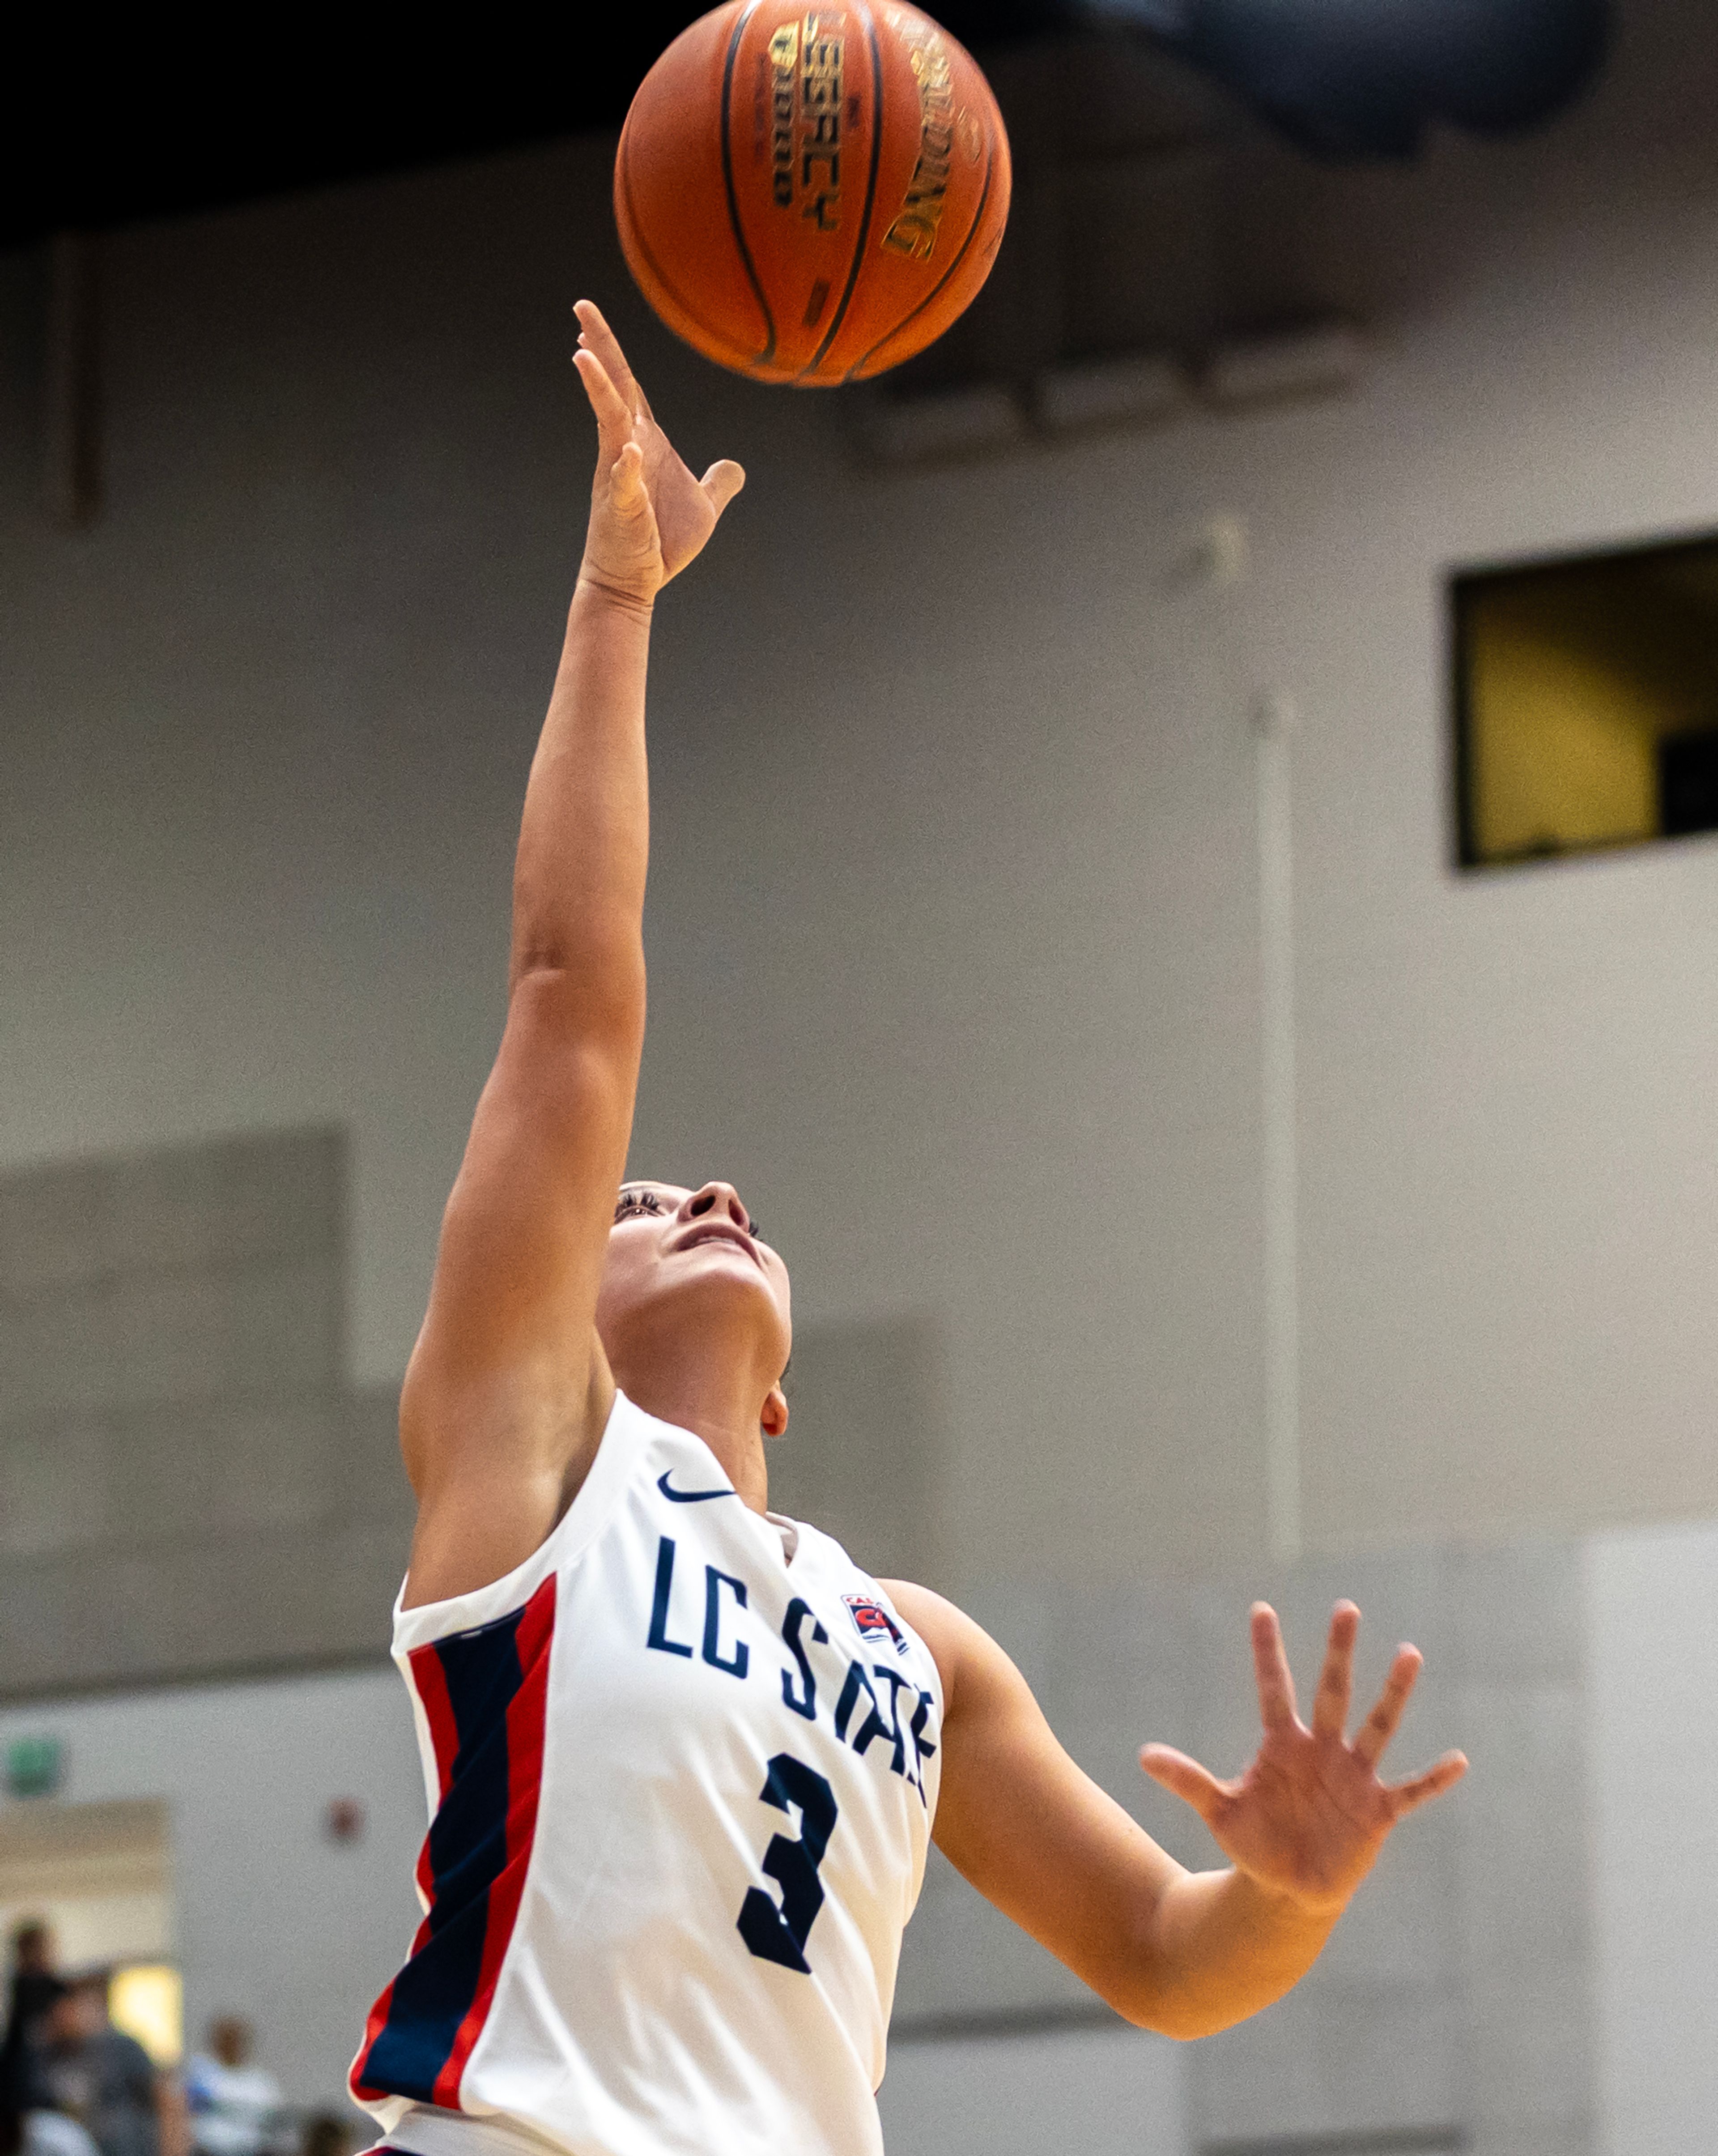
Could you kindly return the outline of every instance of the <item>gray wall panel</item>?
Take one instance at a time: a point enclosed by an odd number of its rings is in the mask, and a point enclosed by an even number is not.
[[[941,1467],[946,1451],[941,1339],[929,1317],[910,1317],[859,1322],[814,1323],[797,1329],[789,1381],[790,1428],[768,1452],[772,1506],[790,1516],[804,1517],[834,1535],[873,1576],[911,1578],[935,1584],[945,1564]]]
[[[346,1151],[340,1132],[319,1127],[23,1172],[0,1181],[0,1691],[20,1695],[381,1655],[409,1537],[412,1501],[397,1458],[392,1389],[353,1393],[346,1383]]]

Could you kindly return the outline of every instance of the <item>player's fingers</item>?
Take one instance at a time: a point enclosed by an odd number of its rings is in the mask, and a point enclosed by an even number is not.
[[[1394,1818],[1401,1818],[1454,1786],[1465,1775],[1469,1763],[1464,1755],[1457,1751],[1446,1754],[1424,1772],[1387,1790]]]
[[[731,459],[721,459],[712,465],[704,476],[700,485],[719,516],[745,485],[746,475],[741,466]]]
[[[1356,1756],[1367,1766],[1376,1766],[1394,1734],[1423,1663],[1418,1650],[1406,1644],[1397,1649],[1378,1700],[1356,1736],[1352,1748]]]
[[[1144,1774],[1186,1802],[1208,1822],[1228,1799],[1228,1789],[1197,1762],[1172,1748],[1159,1744],[1149,1744],[1142,1748],[1138,1758]]]
[[[597,425],[604,462],[612,462],[624,444],[632,439],[633,416],[599,359],[587,348],[576,352],[573,361],[591,404]]]
[[[1346,1600],[1337,1604],[1332,1615],[1325,1658],[1314,1702],[1311,1726],[1315,1734],[1340,1738],[1346,1729],[1351,1704],[1354,1651],[1361,1614],[1356,1604]]]
[[[1262,1601],[1251,1606],[1250,1630],[1261,1717],[1267,1729],[1287,1727],[1295,1721],[1295,1693],[1275,1611]]]
[[[638,411],[643,398],[619,342],[597,305],[587,300],[581,300],[575,304],[575,312],[581,325],[581,341],[598,357],[615,388],[633,413]]]

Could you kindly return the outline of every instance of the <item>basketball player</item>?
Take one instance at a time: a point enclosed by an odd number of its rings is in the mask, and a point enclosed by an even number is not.
[[[588,535],[558,674],[526,792],[515,873],[508,1017],[445,1216],[428,1315],[403,1390],[402,1443],[420,1508],[394,1642],[413,1698],[433,1818],[417,1872],[425,1915],[408,1961],[372,2013],[351,2082],[394,2146],[423,2155],[877,2156],[876,2106],[898,1951],[932,1837],[971,1882],[1134,2023],[1186,2038],[1223,2028],[1280,1997],[1310,1964],[1397,1821],[1460,1777],[1459,1754],[1393,1786],[1377,1774],[1421,1660],[1403,1646],[1358,1734],[1346,1736],[1358,1611],[1337,1607],[1309,1727],[1300,1720],[1275,1616],[1260,1604],[1251,1619],[1264,1741],[1251,1767],[1229,1783],[1162,1745],[1141,1753],[1146,1773],[1196,1808],[1230,1862],[1224,1871],[1186,1873],[1065,1755],[1008,1656],[963,1614],[921,1586],[873,1579],[828,1537],[767,1512],[765,1441],[786,1428],[788,1272],[731,1184],[623,1181],[644,1026],[645,672],[654,600],[704,547],[744,476],[724,461],[695,480],[667,441],[598,310],[581,302],[578,366],[600,437]]]

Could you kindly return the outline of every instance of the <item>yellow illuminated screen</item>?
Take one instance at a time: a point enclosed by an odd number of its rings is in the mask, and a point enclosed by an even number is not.
[[[115,1972],[110,1987],[110,2016],[115,2025],[135,2038],[159,2067],[177,2066],[183,2051],[182,1986],[177,1969],[162,1964],[124,1967]]]
[[[1497,865],[1621,847],[1712,826],[1705,805],[1718,785],[1718,541],[1700,541],[1523,568],[1458,576],[1454,580],[1459,853],[1464,866]]]

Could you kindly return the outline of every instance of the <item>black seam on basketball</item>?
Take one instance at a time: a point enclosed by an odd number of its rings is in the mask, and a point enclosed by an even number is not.
[[[982,222],[994,174],[994,145],[988,148],[985,177],[979,201],[968,231],[954,257],[937,284],[890,331],[860,357],[843,377],[844,382],[854,381],[869,362],[932,303],[956,273]]]
[[[619,150],[619,176],[631,228],[633,243],[664,295],[704,336],[731,349],[738,362],[745,362],[745,346],[710,326],[669,279],[644,238],[643,226],[631,190],[629,170],[629,135],[623,128]]]
[[[767,325],[767,341],[753,364],[767,366],[774,357],[777,339],[772,312],[765,294],[741,227],[732,167],[731,134],[732,82],[742,34],[760,0],[750,0],[736,23],[725,62],[721,105],[721,152],[723,173],[731,225],[745,269]]]
[[[864,206],[861,216],[860,230],[842,296],[825,336],[811,359],[795,378],[803,381],[817,369],[838,332],[855,289],[869,231],[876,194],[883,133],[883,72],[875,22],[868,4],[863,8],[873,61],[874,101],[872,151]]]

